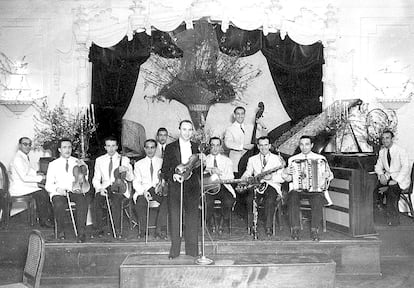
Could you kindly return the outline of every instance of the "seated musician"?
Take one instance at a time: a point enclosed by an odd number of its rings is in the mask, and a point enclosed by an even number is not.
[[[157,142],[153,139],[147,139],[144,143],[144,149],[146,157],[136,162],[134,166],[134,170],[135,178],[133,182],[133,186],[135,190],[133,197],[135,211],[140,223],[140,230],[138,234],[138,238],[144,237],[146,229],[147,206],[148,206],[150,200],[154,200],[160,203],[156,223],[156,237],[163,239],[167,239],[166,231],[167,215],[168,206],[166,199],[162,194],[160,183],[161,179],[159,173],[162,166],[162,159],[156,156],[155,155],[157,147]]]
[[[392,131],[387,130],[383,132],[382,137],[383,148],[380,150],[378,159],[375,167],[375,171],[382,186],[389,186],[385,193],[386,197],[386,205],[387,221],[388,225],[399,225],[399,212],[398,203],[401,190],[408,188],[410,184],[410,167],[407,153],[404,149],[393,143],[394,135]]]
[[[293,190],[292,182],[289,185],[288,201],[289,219],[289,223],[291,227],[291,236],[295,241],[300,239],[299,231],[300,227],[300,221],[299,217],[300,211],[300,197],[308,198],[311,206],[312,215],[311,226],[311,238],[315,241],[319,241],[318,229],[322,220],[322,211],[323,205],[331,199],[325,199],[325,195],[324,192],[313,192],[305,190]],[[316,160],[321,159],[325,160],[326,168],[323,172],[323,177],[329,181],[333,178],[333,174],[330,169],[325,157],[310,150],[313,148],[313,139],[309,136],[303,135],[299,141],[299,146],[301,153],[293,156],[288,159],[288,166],[285,170],[283,176],[286,181],[290,182],[294,179],[292,178],[293,170],[292,163],[296,160]]]
[[[47,177],[44,175],[37,174],[30,163],[29,153],[32,147],[32,142],[30,138],[26,137],[19,138],[18,150],[10,165],[10,183],[9,192],[12,197],[30,195],[35,199],[39,221],[40,226],[49,228],[53,227],[53,213],[48,193],[43,189],[39,187],[39,183],[43,182]]]
[[[103,229],[103,208],[108,197],[110,203],[111,213],[113,218],[114,228],[117,237],[122,237],[120,232],[121,222],[121,206],[123,200],[130,197],[131,189],[126,181],[132,181],[134,178],[132,166],[128,157],[120,155],[117,151],[118,147],[118,143],[116,137],[110,136],[104,139],[105,146],[104,147],[107,153],[97,158],[95,162],[94,175],[92,182],[95,189],[95,202],[96,224],[96,228],[98,236],[102,236],[104,234]],[[125,179],[119,179],[122,178],[121,172],[125,175]],[[116,185],[119,180],[122,185]],[[118,189],[118,187],[122,187],[122,189]]]
[[[230,229],[230,215],[232,207],[235,201],[236,195],[233,187],[229,184],[221,184],[218,188],[218,192],[213,195],[206,193],[206,222],[209,223],[212,228],[213,232],[216,231],[221,235],[223,231],[223,221]],[[209,155],[206,156],[205,164],[206,166],[206,172],[210,174],[213,181],[220,180],[228,180],[234,178],[232,161],[227,157],[219,153],[222,149],[222,142],[220,138],[216,137],[212,137],[209,142],[211,150]],[[214,221],[214,200],[220,200],[222,204],[222,211],[218,221]]]
[[[91,199],[91,195],[86,191],[75,191],[73,188],[75,178],[73,172],[76,165],[81,165],[86,167],[86,179],[88,174],[88,170],[87,166],[83,161],[71,156],[72,150],[72,143],[70,139],[62,138],[58,143],[58,150],[60,154],[60,157],[50,163],[47,171],[45,187],[49,194],[52,201],[54,214],[56,220],[57,226],[58,239],[64,240],[66,236],[64,225],[64,221],[65,211],[68,206],[68,196],[70,201],[76,203],[76,218],[78,237],[77,242],[85,242],[86,238],[86,224],[88,208]]]
[[[261,173],[271,169],[280,168],[274,172],[264,176],[261,182],[267,183],[265,191],[261,193],[256,193],[256,201],[260,201],[264,196],[265,223],[266,233],[268,236],[272,236],[273,217],[277,201],[280,201],[282,196],[281,185],[284,181],[282,177],[282,169],[284,165],[284,161],[277,155],[270,152],[270,148],[271,146],[269,136],[263,136],[258,139],[258,148],[260,153],[249,158],[246,170],[242,176],[242,179],[247,179],[252,176],[256,176]],[[248,222],[249,232],[252,233],[253,216],[253,202],[255,192],[249,189],[247,199]]]

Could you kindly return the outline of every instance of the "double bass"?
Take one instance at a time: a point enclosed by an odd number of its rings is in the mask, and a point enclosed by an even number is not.
[[[254,144],[253,148],[246,152],[241,158],[238,165],[238,170],[240,174],[243,174],[246,169],[248,160],[251,157],[259,153],[259,151],[257,145],[256,146],[257,142],[256,136],[257,132],[257,120],[261,118],[263,116],[264,110],[264,103],[259,101],[258,105],[258,109],[255,116],[255,123],[253,129],[252,137],[251,139],[251,143]]]

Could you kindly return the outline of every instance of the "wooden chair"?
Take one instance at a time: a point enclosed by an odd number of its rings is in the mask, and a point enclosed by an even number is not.
[[[229,235],[231,235],[232,229],[232,214],[234,210],[236,203],[236,201],[234,201],[232,206],[231,208],[229,220]],[[221,210],[222,208],[222,204],[221,200],[217,199],[215,201],[214,199],[213,209]]]
[[[45,242],[41,232],[37,230],[34,230],[30,233],[29,238],[28,249],[26,261],[23,273],[23,279],[21,283],[16,283],[4,285],[0,286],[2,288],[11,288],[28,287],[35,288],[40,287],[40,281],[44,262],[45,258]]]
[[[402,190],[400,194],[400,199],[402,199],[408,207],[410,211],[411,212],[407,215],[410,217],[414,220],[414,213],[413,204],[411,199],[412,191],[413,193],[414,174],[414,163],[411,170],[411,177],[410,186],[406,189]]]
[[[2,182],[2,187],[0,187],[0,192],[5,202],[3,206],[4,212],[3,211],[4,218],[4,222],[6,226],[9,224],[11,210],[14,203],[23,203],[28,211],[28,223],[32,226],[34,225],[36,218],[36,206],[34,198],[30,195],[15,196],[11,196],[9,192],[9,188],[10,182],[8,173],[6,168],[4,164],[0,162],[0,166]]]

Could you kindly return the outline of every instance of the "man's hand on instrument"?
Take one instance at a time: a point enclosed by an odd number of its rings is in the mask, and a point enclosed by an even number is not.
[[[264,181],[265,180],[269,180],[267,181],[272,180],[272,174],[267,174],[269,175],[264,176],[262,180],[263,180],[263,181],[259,181],[261,182],[265,182]]]
[[[63,188],[58,188],[57,187],[56,192],[60,195],[66,196],[67,192],[67,190]]]
[[[182,175],[177,174],[173,174],[173,180],[176,182],[183,183],[184,179]]]
[[[130,169],[126,166],[119,166],[119,171],[120,173],[124,172],[128,172],[129,170]]]
[[[152,197],[149,191],[144,191],[144,195],[143,193],[144,196],[148,202],[153,199],[152,198]]]
[[[102,188],[98,189],[98,191],[99,192],[101,196],[107,196],[107,190],[105,188]]]
[[[290,168],[292,167],[287,167],[282,170],[282,179],[286,181],[287,182],[291,182],[293,180],[292,177],[291,169]]]
[[[382,185],[387,185],[388,183],[388,178],[385,174],[381,174],[379,177],[379,180]]]
[[[77,165],[83,165],[87,166],[87,164],[83,161],[85,160],[79,159],[76,160]]]
[[[396,185],[397,183],[397,181],[393,180],[391,180],[387,183],[390,185]]]
[[[322,174],[322,177],[325,178],[329,178],[330,177],[330,173],[328,171],[324,171]]]
[[[213,168],[209,168],[210,175],[211,174],[215,174],[220,176],[222,173],[220,169],[216,167],[211,167]]]
[[[256,123],[260,125],[262,129],[266,130],[267,128],[265,124],[264,123],[263,118],[258,118],[257,120],[256,118]]]

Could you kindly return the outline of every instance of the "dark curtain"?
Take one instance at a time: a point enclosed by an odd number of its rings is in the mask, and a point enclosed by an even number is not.
[[[310,45],[301,45],[294,42],[287,35],[283,41],[278,33],[271,33],[264,37],[261,30],[247,31],[231,26],[224,34],[221,30],[220,25],[216,25],[216,32],[220,46],[220,50],[228,55],[249,56],[261,50],[267,60],[271,74],[283,106],[294,124],[306,116],[322,112],[322,104],[318,97],[323,96],[322,81],[323,47],[321,43],[317,43]]]
[[[320,42],[312,45],[300,45],[291,40],[287,35],[283,41],[278,33],[272,33],[266,36],[260,30],[248,31],[230,26],[226,33],[222,33],[220,25],[216,24],[215,29],[220,49],[225,54],[242,57],[251,55],[261,50],[267,60],[271,74],[283,106],[294,123],[309,115],[320,113],[323,109],[318,97],[323,96],[322,83],[323,46]],[[174,44],[169,35],[176,35],[186,29],[184,24],[170,33],[153,31],[151,37],[144,33],[135,34],[132,41],[128,41],[126,37],[115,46],[108,48],[102,48],[92,44],[89,57],[92,64],[92,102],[96,107],[96,116],[98,125],[97,139],[102,139],[110,134],[119,137],[121,133],[122,117],[127,109],[134,92],[139,73],[140,65],[146,61],[152,52],[167,58],[178,58],[183,56],[182,51]],[[276,138],[290,127],[290,123],[283,125],[283,129],[271,132],[272,138]],[[102,143],[98,143],[101,148]]]
[[[168,33],[157,31],[151,37],[144,33],[136,33],[130,42],[125,36],[116,46],[108,48],[102,48],[94,44],[90,47],[89,59],[92,64],[92,95],[91,103],[95,104],[96,118],[98,125],[96,142],[95,146],[102,147],[104,143],[100,143],[97,139],[101,140],[110,135],[120,138],[122,126],[122,118],[128,107],[134,92],[139,73],[140,67],[150,56],[151,51],[167,58],[182,57],[182,52],[172,43]]]

